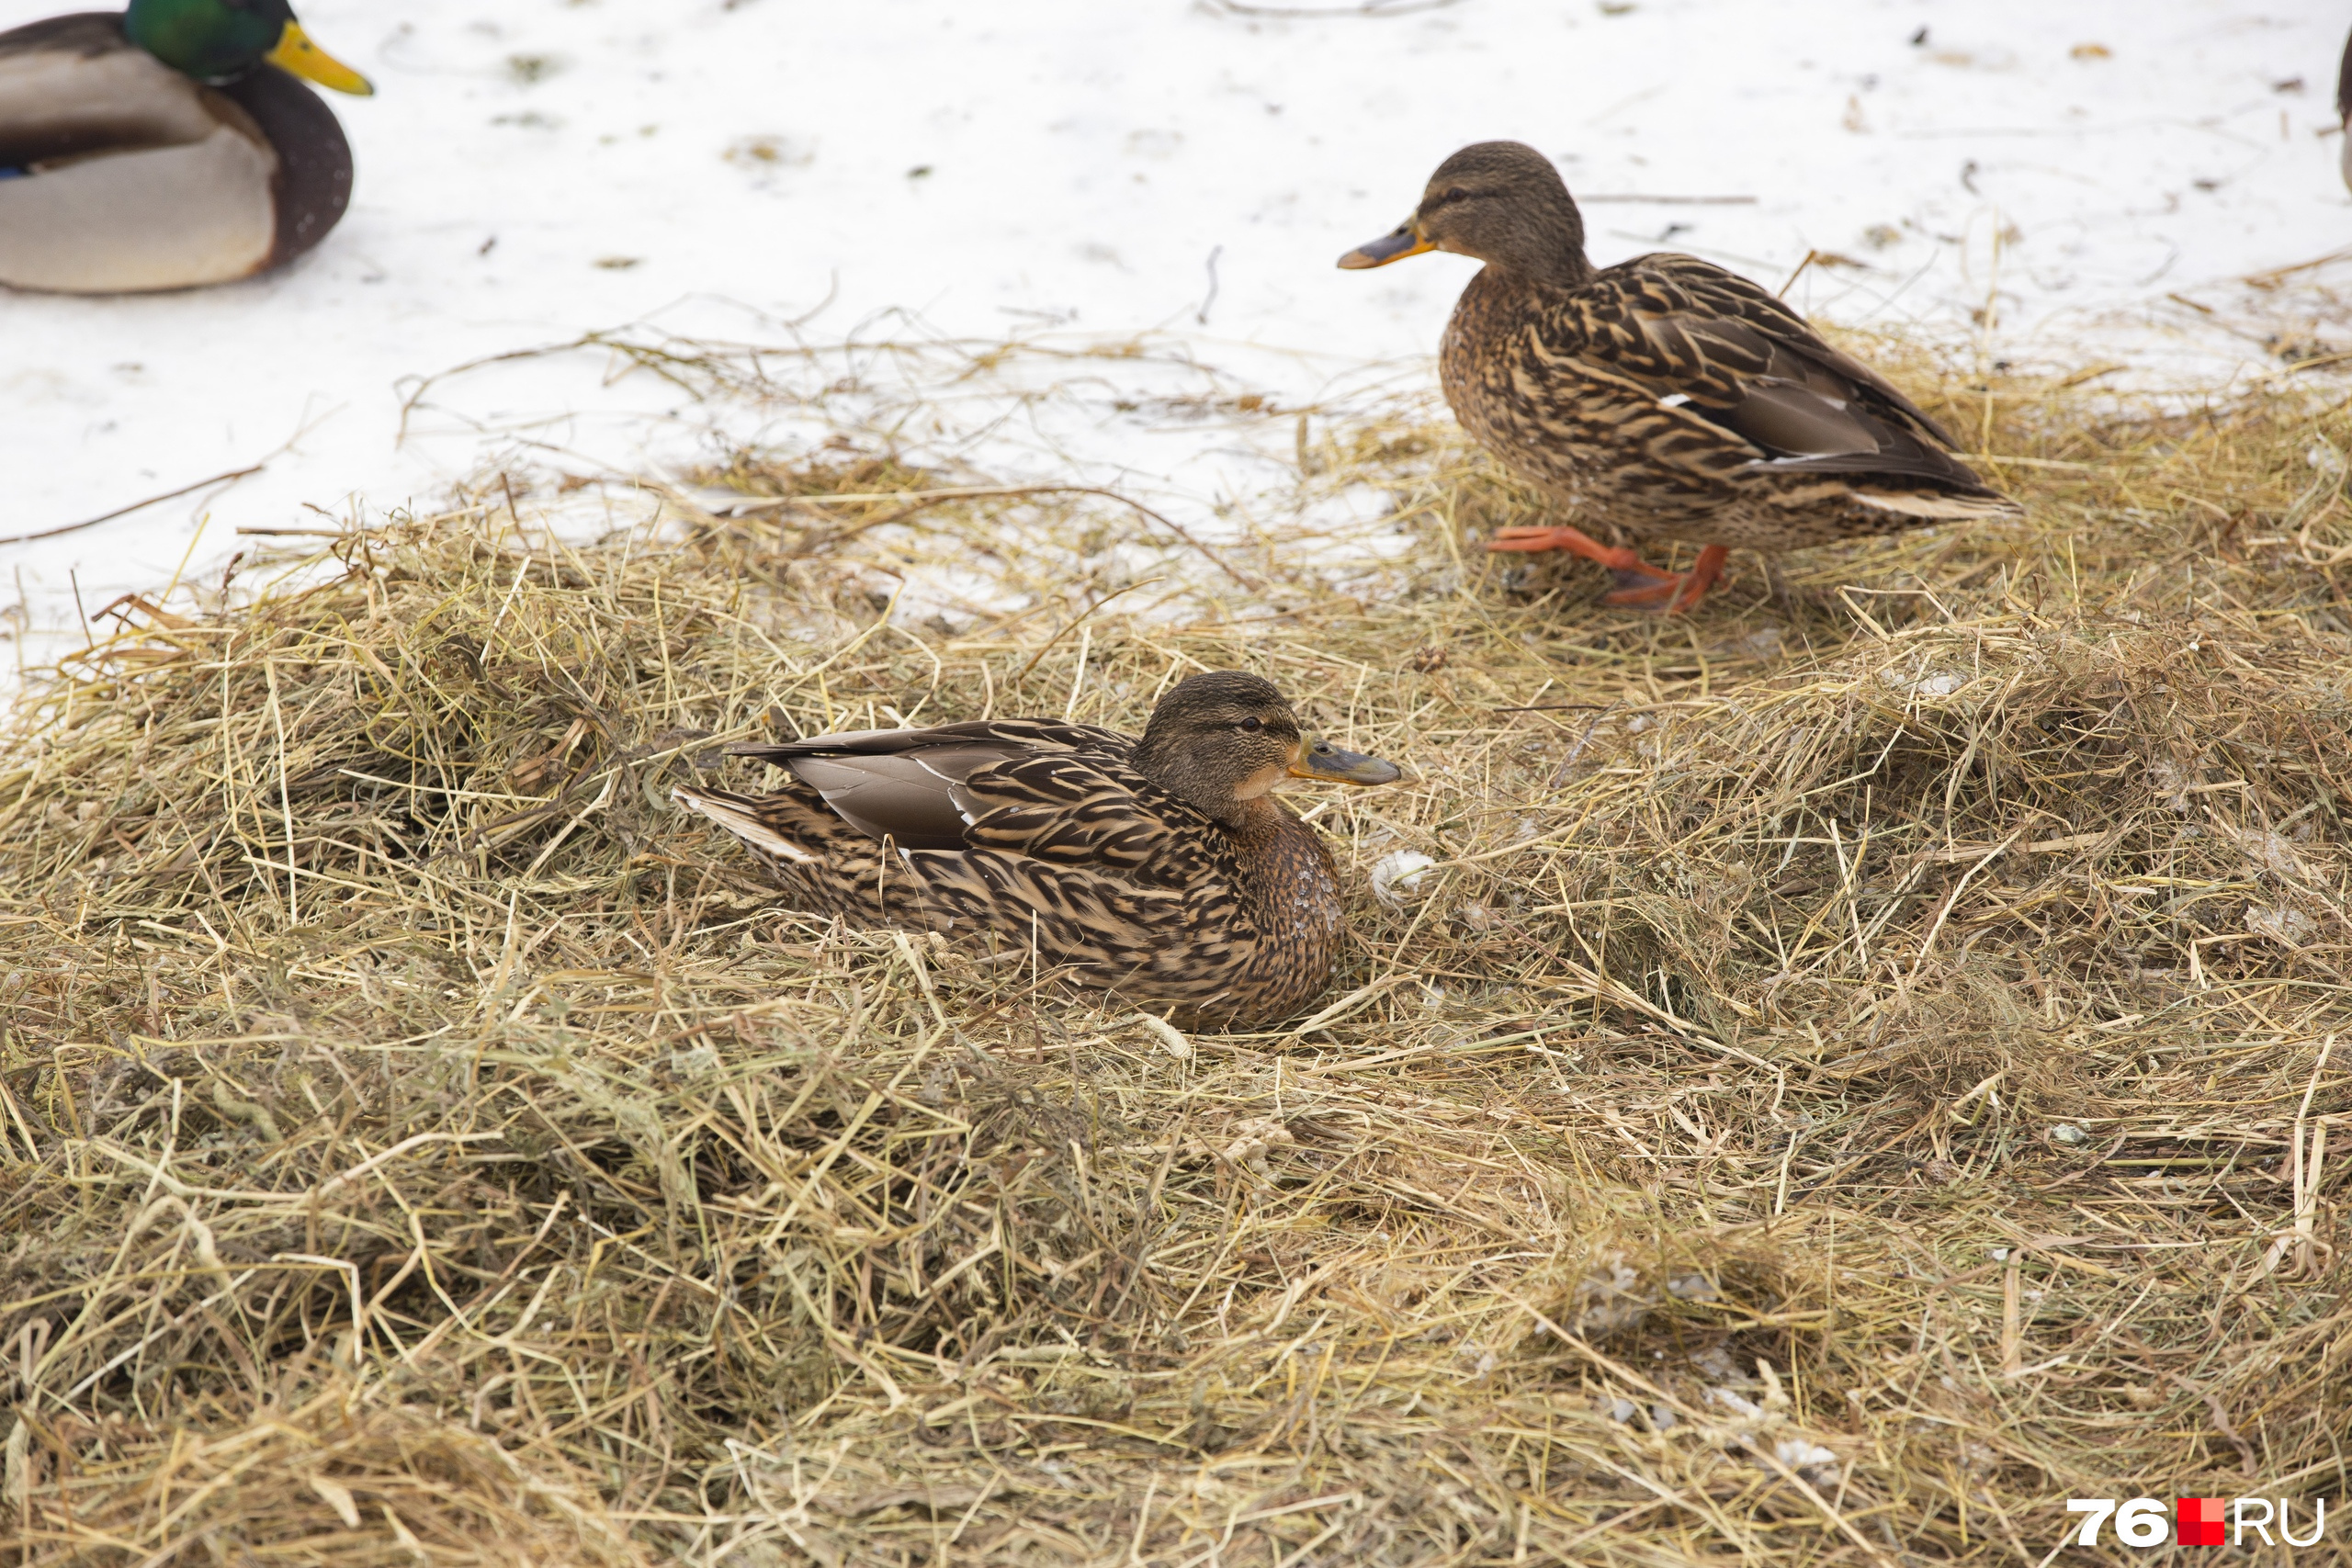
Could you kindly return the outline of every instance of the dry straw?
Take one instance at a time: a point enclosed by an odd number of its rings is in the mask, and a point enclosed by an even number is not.
[[[2345,922],[2352,554],[2340,406],[2294,399],[2129,419],[2052,385],[1943,389],[2031,520],[1798,557],[1775,590],[1752,561],[1690,622],[1601,611],[1589,568],[1488,559],[1478,538],[1527,504],[1441,425],[1301,430],[1303,500],[1370,482],[1395,493],[1401,555],[1344,557],[1296,523],[1205,547],[1093,494],[985,493],[873,457],[708,476],[772,503],[723,520],[678,499],[660,528],[569,545],[508,496],[328,539],[305,570],[237,604],[178,615],[136,601],[19,707],[0,768],[0,1563],[795,1563],[2045,1562],[2075,1495],[2345,1495],[2352,1345],[2341,1201],[2352,1145]],[[773,908],[741,854],[665,801],[681,777],[755,778],[718,751],[736,737],[1023,711],[1136,726],[1164,682],[1197,665],[1263,670],[1345,744],[1406,762],[1406,785],[1307,801],[1355,879],[1399,851],[1437,865],[1352,907],[1358,946],[1324,1008],[1281,1032],[1196,1038],[917,937],[841,930]],[[934,614],[878,614],[911,581]]]

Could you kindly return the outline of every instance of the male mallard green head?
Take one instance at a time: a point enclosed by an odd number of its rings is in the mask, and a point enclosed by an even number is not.
[[[266,62],[327,87],[363,96],[374,92],[369,81],[313,45],[294,18],[287,0],[132,0],[124,17],[124,31],[132,42],[173,68],[202,82],[219,83],[243,76]]]
[[[1135,767],[1159,787],[1221,823],[1237,826],[1247,814],[1248,803],[1264,795],[1286,776],[1363,784],[1386,784],[1401,775],[1393,762],[1336,749],[1329,741],[1304,732],[1292,708],[1274,685],[1260,677],[1237,671],[1190,675],[1159,700],[1134,752]]]
[[[1515,141],[1489,141],[1465,147],[1444,161],[1430,178],[1419,207],[1399,229],[1342,255],[1338,265],[1350,269],[1374,267],[1434,249],[1472,256],[1508,273],[1574,286],[1590,276],[1580,214],[1552,162],[1532,147]]]

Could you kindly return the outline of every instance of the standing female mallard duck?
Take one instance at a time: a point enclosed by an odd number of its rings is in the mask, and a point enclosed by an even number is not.
[[[2013,515],[2019,510],[1948,453],[1952,438],[1883,377],[1831,346],[1796,313],[1752,282],[1692,256],[1652,253],[1598,271],[1587,257],[1579,212],[1551,162],[1522,143],[1498,141],[1467,146],[1440,165],[1414,214],[1393,233],[1343,255],[1340,267],[1369,268],[1432,250],[1454,251],[1487,263],[1463,293],[1442,341],[1440,376],[1459,422],[1503,464],[1569,504],[1585,508],[1634,535],[1680,538],[1704,546],[1690,573],[1668,574],[1568,526],[1502,528],[1489,549],[1575,551],[1611,570],[1621,585],[1607,602],[1688,610],[1713,584],[1731,547],[1773,551],[1948,521]]]
[[[366,79],[311,45],[282,0],[133,0],[127,12],[66,15],[0,33],[0,286],[72,293],[144,292],[223,283],[278,266],[316,244],[344,214],[352,183],[351,152],[333,114],[296,76],[351,94],[373,92]]]
[[[1285,775],[1370,785],[1395,781],[1396,767],[1304,734],[1292,709],[1272,683],[1244,672],[1189,676],[1159,700],[1140,739],[1091,727],[1042,720],[971,721],[931,728],[857,732],[731,749],[783,769],[786,787],[764,797],[680,787],[673,797],[739,836],[802,906],[864,924],[907,926],[998,942],[1139,1002],[1173,1005],[1187,1021],[1232,1026],[1278,1021],[1326,988],[1344,929],[1336,866],[1317,833],[1269,794]]]

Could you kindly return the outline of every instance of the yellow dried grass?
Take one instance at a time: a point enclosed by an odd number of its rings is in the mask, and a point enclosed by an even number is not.
[[[746,456],[713,479],[778,503],[727,519],[677,498],[657,529],[568,545],[507,496],[345,536],[288,584],[190,616],[127,605],[119,631],[22,698],[0,775],[0,1563],[405,1562],[992,1563],[2044,1562],[2073,1496],[2206,1490],[2343,1497],[2352,1350],[2340,1202],[2347,1142],[2344,773],[2352,763],[2346,413],[2323,400],[2127,417],[2061,385],[1951,385],[1943,399],[2030,520],[1811,553],[1772,587],[1750,561],[1694,620],[1659,622],[1599,610],[1589,568],[1486,558],[1479,536],[1531,504],[1439,424],[1302,425],[1301,500],[1374,483],[1396,494],[1401,553],[1337,552],[1303,521],[1210,547],[1091,493],[971,493],[880,455],[797,467]],[[664,799],[739,736],[1032,711],[1136,727],[1162,683],[1196,664],[1261,669],[1346,744],[1405,762],[1408,784],[1317,804],[1354,877],[1357,950],[1324,1008],[1280,1032],[1194,1038],[930,942],[777,911],[741,855]],[[1361,877],[1396,851],[1437,863],[1386,907]],[[933,614],[877,614],[910,579]]]

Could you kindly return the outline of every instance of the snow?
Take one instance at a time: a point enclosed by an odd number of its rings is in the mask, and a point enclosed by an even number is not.
[[[2339,270],[2312,267],[2266,289],[2243,279],[2328,256],[2350,239],[2330,93],[2344,17],[2248,0],[1582,0],[1254,7],[1189,0],[1037,0],[978,8],[929,0],[505,0],[501,6],[313,0],[300,11],[313,39],[376,80],[375,99],[334,98],[359,164],[354,209],[321,249],[281,276],[187,295],[96,300],[0,293],[0,461],[9,478],[0,535],[52,528],[266,458],[266,471],[51,540],[1,547],[35,654],[85,605],[221,563],[243,527],[296,527],[431,501],[486,465],[583,473],[672,471],[737,439],[801,440],[846,396],[870,416],[935,389],[946,401],[908,434],[997,474],[1046,468],[1133,487],[1184,522],[1268,487],[1287,453],[1217,413],[1241,390],[1288,410],[1336,395],[1427,390],[1437,333],[1473,263],[1447,255],[1342,274],[1336,255],[1402,219],[1437,161],[1466,141],[1514,136],[1559,157],[1602,263],[1658,247],[1690,250],[1778,287],[1815,250],[1863,264],[1806,267],[1789,297],[1826,320],[1901,327],[1985,355],[2060,363],[2124,360],[2147,382],[2220,383],[2282,370],[2266,338],[2329,333]],[[862,388],[808,407],[685,391],[596,350],[498,362],[435,381],[403,429],[403,399],[454,367],[632,324],[645,342],[664,334],[819,349],[854,338],[928,344],[922,353],[771,359],[811,393],[854,369]],[[1035,350],[978,377],[955,347],[1012,337]],[[1631,194],[1754,197],[1738,205],[1603,201]],[[0,0],[0,28],[52,11],[52,0]],[[1123,343],[1148,350],[1132,359],[1072,353]]]

